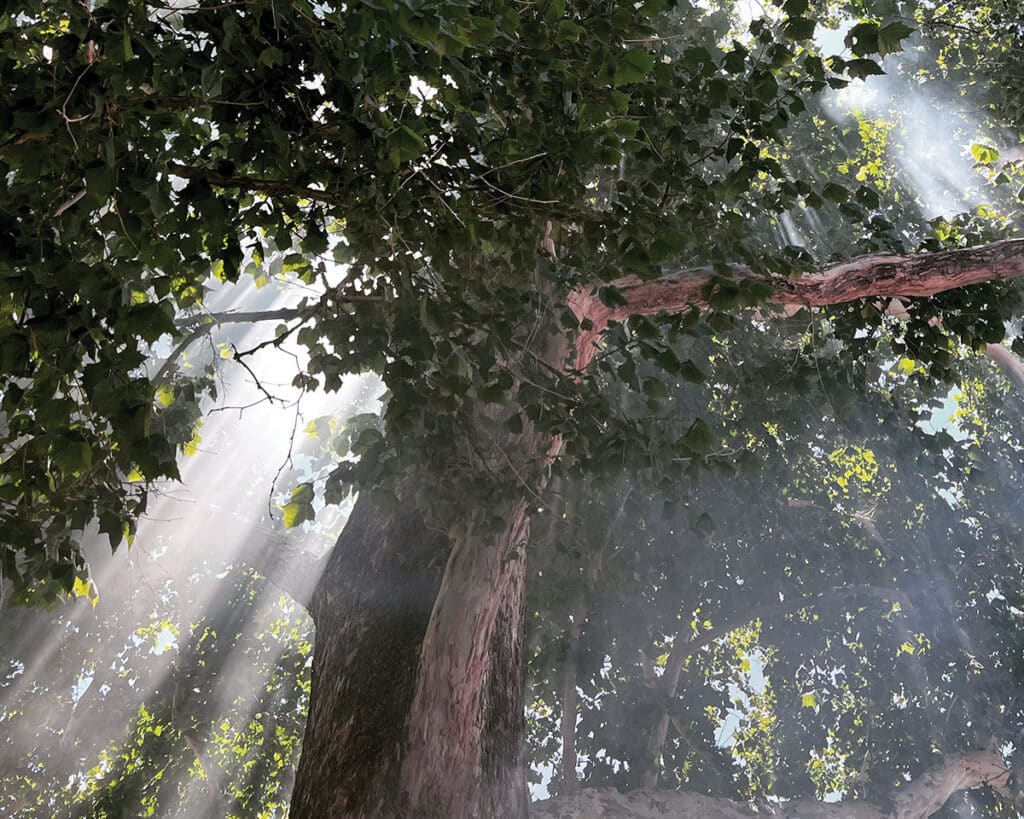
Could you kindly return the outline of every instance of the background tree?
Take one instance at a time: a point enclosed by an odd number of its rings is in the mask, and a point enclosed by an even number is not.
[[[884,355],[903,356],[927,383],[953,378],[959,352],[1001,342],[1019,301],[1006,285],[953,289],[1024,274],[1018,242],[965,247],[1014,235],[1016,166],[992,144],[1008,121],[996,98],[971,150],[994,186],[973,214],[937,220],[884,168],[886,125],[866,117],[843,128],[860,168],[841,163],[815,95],[882,71],[872,58],[898,51],[917,24],[939,38],[915,40],[915,55],[954,82],[985,77],[989,61],[951,60],[973,29],[965,22],[901,3],[817,8],[795,0],[737,29],[727,10],[654,2],[642,6],[459,4],[340,7],[256,2],[232,5],[41,4],[3,18],[2,203],[4,453],[0,468],[3,577],[15,602],[51,601],[88,583],[80,533],[95,518],[114,544],[132,533],[156,479],[178,477],[175,450],[193,443],[198,409],[216,382],[176,366],[195,344],[229,323],[279,322],[265,343],[220,348],[250,374],[256,354],[294,338],[308,355],[294,385],[337,390],[344,374],[374,370],[387,386],[382,423],[347,436],[352,455],[323,476],[301,476],[283,511],[293,525],[313,518],[317,495],[334,504],[361,490],[344,532],[321,567],[272,559],[267,572],[307,604],[317,627],[309,717],[292,809],[295,815],[515,815],[527,811],[521,744],[521,630],[530,521],[548,483],[578,482],[610,470],[652,470],[661,490],[731,463],[714,449],[717,426],[746,402],[728,391],[663,425],[653,407],[680,381],[700,381],[713,363],[708,337],[741,346],[770,311],[737,312],[765,301],[837,306],[809,335],[833,342],[826,369],[833,394],[883,388]],[[259,278],[287,274],[313,288],[300,304],[261,311],[209,311],[204,300],[209,276],[234,283],[245,270]],[[806,484],[868,474],[875,442],[817,443],[836,470],[782,481],[795,501]],[[972,10],[997,37],[996,60],[1012,66],[1021,31],[1012,18]],[[647,785],[656,773],[669,707],[662,709],[640,766]],[[814,33],[830,15],[847,27],[844,56],[832,56]],[[874,584],[875,564],[850,571],[872,601],[908,590]],[[904,253],[920,249],[934,255],[864,258],[842,267],[824,265],[868,250]],[[837,567],[831,592],[807,581],[809,596],[856,596]],[[700,533],[715,519],[684,497],[687,523]],[[931,473],[911,473],[903,490],[923,503]],[[770,759],[765,732],[750,729],[747,756]],[[754,460],[761,431],[724,450]],[[155,374],[143,368],[152,343],[170,351]],[[797,218],[822,226],[801,242],[789,227]],[[742,374],[735,385],[760,396],[767,384]],[[750,688],[748,699],[768,714],[768,693]],[[581,608],[600,574],[584,571]],[[807,455],[770,453],[793,470]],[[585,639],[581,618],[573,619],[569,644]],[[884,316],[895,307],[906,322],[894,331]],[[907,306],[876,299],[933,295]],[[923,542],[903,559],[917,565]],[[750,627],[744,651],[762,638]],[[312,569],[324,571],[310,596]]]

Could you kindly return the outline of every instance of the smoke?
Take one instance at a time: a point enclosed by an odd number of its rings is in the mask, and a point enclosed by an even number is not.
[[[0,793],[50,805],[59,816],[65,800],[107,798],[133,751],[119,749],[128,732],[139,731],[146,713],[158,721],[167,716],[182,745],[167,752],[192,764],[166,770],[162,780],[151,783],[157,816],[172,816],[180,804],[200,804],[220,788],[290,787],[288,770],[268,777],[265,760],[256,760],[243,781],[232,784],[231,746],[258,748],[249,741],[230,743],[230,736],[256,723],[292,726],[258,751],[298,754],[291,739],[303,724],[312,623],[274,586],[246,579],[253,557],[282,545],[318,556],[331,546],[343,526],[348,510],[316,503],[317,519],[291,531],[284,528],[280,506],[299,481],[317,482],[325,441],[310,437],[310,422],[328,416],[339,419],[377,409],[381,385],[373,376],[347,379],[338,394],[305,394],[291,384],[306,363],[300,348],[268,345],[247,359],[248,370],[227,357],[232,349],[248,350],[274,336],[277,322],[225,325],[189,347],[178,362],[186,373],[214,367],[218,400],[206,409],[189,454],[179,457],[182,482],[157,485],[133,543],[112,555],[106,537],[87,531],[82,541],[100,597],[95,609],[83,600],[51,613],[28,611],[5,614],[0,671]],[[318,294],[306,287],[271,281],[261,288],[246,278],[240,284],[214,288],[203,303],[209,313],[278,309]],[[172,347],[166,343],[154,350],[153,373]],[[301,655],[285,662],[281,653],[305,650],[305,672]],[[19,775],[31,774],[41,791],[26,787]]]

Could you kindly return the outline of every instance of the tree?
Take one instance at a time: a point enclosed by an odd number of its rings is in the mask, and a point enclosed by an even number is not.
[[[214,380],[178,366],[196,342],[229,324],[271,321],[278,325],[265,343],[223,351],[245,369],[260,349],[297,341],[309,355],[295,386],[338,390],[346,373],[377,371],[388,389],[382,423],[349,436],[352,458],[295,487],[283,513],[293,525],[311,519],[317,492],[331,504],[360,492],[344,532],[323,565],[270,561],[267,571],[307,604],[317,630],[308,721],[292,806],[293,815],[526,815],[521,678],[527,544],[535,511],[548,487],[615,470],[651,469],[669,487],[720,464],[707,408],[659,430],[655,407],[670,388],[701,380],[709,363],[677,351],[713,334],[739,338],[744,327],[771,320],[772,304],[825,306],[840,354],[828,365],[851,379],[879,367],[882,348],[907,358],[931,389],[955,376],[959,350],[1001,343],[1020,298],[1004,281],[1024,274],[1012,186],[1021,171],[982,139],[971,150],[992,183],[984,209],[930,223],[902,179],[868,157],[852,182],[822,121],[821,92],[869,77],[920,26],[913,53],[932,80],[977,81],[990,66],[948,56],[971,46],[972,29],[949,12],[903,4],[816,6],[793,0],[739,31],[726,10],[666,2],[524,6],[514,3],[333,6],[255,1],[241,4],[38,4],[2,19],[1,171],[4,456],[0,466],[1,568],[13,602],[52,602],[89,581],[79,534],[95,519],[116,548],[144,512],[153,480],[177,477],[176,448],[187,446]],[[208,278],[235,283],[242,275],[294,277],[316,293],[294,307],[230,313],[203,310]],[[1022,35],[1016,20],[985,6],[963,10],[1011,66]],[[846,20],[848,57],[823,54],[814,32],[833,13]],[[779,238],[780,225],[815,214],[823,229],[801,245]],[[879,135],[863,121],[846,135],[863,154],[877,149]],[[617,383],[646,398],[646,416],[615,399]],[[987,98],[992,135],[1016,113]],[[998,734],[1005,742],[1019,715],[1008,702]],[[154,350],[168,353],[153,374],[143,367]],[[733,455],[756,457],[750,440],[734,442]],[[894,309],[907,317],[898,330],[884,316]],[[741,381],[756,396],[765,382]]]

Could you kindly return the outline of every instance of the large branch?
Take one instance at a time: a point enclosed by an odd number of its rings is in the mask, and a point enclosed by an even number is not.
[[[708,267],[681,269],[647,282],[631,275],[609,283],[618,291],[625,303],[617,306],[608,306],[598,297],[599,284],[582,287],[570,294],[568,304],[580,320],[587,319],[594,325],[585,335],[584,344],[592,344],[611,321],[622,321],[631,316],[681,312],[691,307],[705,305],[709,290],[718,279],[729,277],[736,283],[747,281],[770,285],[774,290],[766,301],[787,305],[825,306],[867,298],[925,297],[972,284],[1024,277],[1024,239],[1002,241],[974,248],[902,256],[888,255],[868,255],[830,266],[819,272],[796,278],[778,276],[766,279],[742,265],[732,265],[725,272]],[[588,357],[585,346],[579,346],[585,364]]]
[[[948,758],[940,765],[893,793],[893,807],[888,813],[866,802],[854,801],[827,804],[814,800],[800,800],[774,805],[774,815],[780,819],[925,819],[937,813],[952,796],[963,790],[986,786],[1004,790],[1008,777],[1006,765],[998,750],[987,750]],[[758,808],[724,798],[707,796],[693,792],[646,789],[620,793],[611,788],[549,799],[531,804],[530,819],[663,819],[670,816],[676,819],[745,819],[766,814],[765,806]]]
[[[313,610],[310,605],[312,594],[324,570],[326,557],[317,557],[295,546],[283,538],[271,537],[251,552],[240,555],[239,559],[256,570],[275,586],[312,614]]]

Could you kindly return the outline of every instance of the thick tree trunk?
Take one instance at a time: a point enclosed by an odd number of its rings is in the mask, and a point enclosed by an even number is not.
[[[471,537],[452,544],[427,528],[412,507],[386,518],[361,497],[327,564],[310,606],[317,629],[310,712],[290,815],[299,819],[367,816],[478,817],[525,817],[528,809],[522,760],[521,645],[525,567],[523,548],[529,529],[529,509],[521,502],[510,509],[504,534],[485,542]],[[977,282],[1024,276],[1024,241],[1007,241],[979,248],[933,254],[863,257],[799,279],[774,279],[772,301],[784,304],[831,304],[867,297],[925,296]],[[650,283],[627,277],[613,283],[625,302],[616,308],[605,304],[589,286],[569,293],[568,306],[590,325],[575,338],[575,368],[584,370],[610,321],[702,306],[714,274],[709,268],[677,271]],[[568,338],[555,337],[541,358],[557,368],[564,364]],[[555,453],[558,440],[520,448],[522,454]],[[730,271],[736,280],[755,277],[739,265]],[[601,816],[587,808],[570,816]]]
[[[316,630],[309,713],[289,815],[298,819],[324,819],[349,816],[397,816],[400,772],[406,725],[419,665],[420,648],[439,582],[436,566],[448,547],[445,539],[427,530],[413,508],[403,508],[390,517],[380,513],[365,494],[358,499],[344,530],[327,561],[323,575],[314,592],[310,607]]]
[[[519,759],[520,750],[500,747],[508,740],[522,741],[521,731],[511,731],[512,724],[521,725],[521,638],[525,581],[525,544],[530,527],[525,502],[518,501],[506,513],[506,530],[495,544],[482,543],[471,536],[460,540],[452,551],[423,643],[422,661],[411,715],[408,752],[403,764],[401,781],[407,815],[429,817],[526,816],[525,781]],[[492,718],[504,729],[500,738],[490,735]],[[505,708],[516,708],[510,715],[501,713]],[[497,628],[501,618],[505,636]]]
[[[390,516],[379,513],[367,496],[361,496],[329,559],[311,602],[316,631],[310,710],[290,815],[302,819],[334,819],[338,817],[395,817],[526,816],[526,792],[522,753],[521,658],[523,559],[501,560],[505,550],[468,541],[452,544],[426,526],[414,508],[407,506]],[[518,533],[509,543],[520,544]]]

